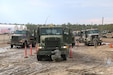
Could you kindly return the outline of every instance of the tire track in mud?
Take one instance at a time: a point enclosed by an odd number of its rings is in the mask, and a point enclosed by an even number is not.
[[[55,70],[56,72],[56,69],[59,70],[63,69],[64,71],[67,67],[68,68],[76,64],[74,63],[72,63],[75,59],[72,58],[72,60],[62,61],[64,62],[57,62],[59,63],[55,62],[56,63],[50,62],[38,62],[42,64],[42,65],[39,69],[35,68],[32,67],[30,70],[30,66],[31,65],[25,64],[23,66],[20,64],[21,65],[17,64],[5,69],[5,71],[1,74],[8,74],[6,75],[10,74],[9,75],[11,74],[18,75],[22,74],[27,75],[31,75],[29,74],[36,75],[38,72],[38,74],[45,73],[49,72],[50,70],[50,72]],[[14,54],[15,53],[16,55],[21,53],[22,52],[19,53],[17,52],[11,53],[13,52],[9,53],[11,57],[13,53]],[[28,57],[28,60],[23,61],[22,63],[24,63],[28,62],[29,63],[30,62]],[[14,64],[14,62],[10,62],[13,64]],[[15,68],[13,67],[16,66]]]
[[[77,48],[74,48],[73,53],[73,58],[68,58],[68,60],[66,61],[57,62],[47,61],[37,61],[36,56],[36,55],[31,56],[27,58],[22,57],[23,55],[23,50],[15,50],[17,49],[11,50],[12,52],[9,51],[9,52],[3,54],[7,54],[8,57],[6,57],[1,60],[0,59],[0,63],[1,61],[0,66],[1,64],[0,69],[0,75],[40,75],[42,74],[49,75],[47,74],[52,75],[52,73],[63,72],[61,71],[66,72],[70,75],[73,75],[75,73],[79,75],[82,75],[86,73],[90,73],[90,75],[91,75],[92,71],[93,70],[97,70],[95,69],[103,67],[103,59],[101,59],[101,56],[98,55],[105,55],[106,53],[105,54],[100,51],[96,54],[100,57],[100,59],[93,58],[93,56],[94,54],[90,56],[89,55],[88,56],[86,51],[90,51],[89,52],[91,51],[86,49],[92,49],[90,50],[94,51],[92,47],[82,46],[81,48],[81,46]],[[79,70],[79,69],[75,68],[77,69],[70,69],[75,66],[83,66],[83,68]],[[100,47],[98,48],[96,49],[98,49],[102,48]],[[94,74],[96,75],[96,73]],[[94,66],[91,66],[92,65]],[[101,72],[101,69],[100,70]]]
[[[1,59],[3,60],[0,60],[1,65],[0,68],[0,74],[3,75],[7,75],[12,71],[12,73],[15,68],[16,67],[17,68],[15,65],[15,63],[19,63],[19,61],[22,57],[22,51],[20,51],[15,49],[11,50],[13,49],[10,50],[7,52],[0,53],[0,56],[5,57]],[[20,57],[21,57],[21,58],[20,59]],[[19,59],[18,60],[18,58],[19,58]],[[7,74],[7,73],[8,73],[8,74]]]
[[[106,63],[106,62],[105,58],[109,58],[107,59],[112,58],[109,56],[111,56],[111,52],[110,55],[108,53],[106,53],[106,50],[108,50],[107,46],[102,47],[104,46],[99,46],[97,50],[97,52],[96,52],[94,57],[98,58],[97,59],[92,61],[97,61],[94,63],[98,63],[98,65],[96,65],[92,67],[86,69],[80,70],[80,71],[79,75],[109,75],[113,74],[112,72],[111,74],[109,73],[104,71],[109,70],[108,68],[112,66],[110,66],[108,67]],[[84,58],[88,58],[89,60],[89,56],[85,56]],[[91,51],[94,52],[96,51]],[[86,48],[87,50],[87,47]],[[88,48],[89,48],[89,47],[88,46]],[[104,49],[104,47],[105,47],[105,48]],[[91,48],[91,50],[92,50],[92,49]],[[96,49],[95,48],[95,50],[96,50]],[[105,50],[102,50],[103,49]],[[89,51],[88,50],[88,52],[89,52]],[[113,54],[113,53],[112,52],[112,54]],[[94,55],[94,54],[93,53],[93,55]],[[99,57],[96,57],[97,56]],[[112,57],[113,57],[113,56],[112,55]],[[101,64],[99,64],[99,63],[100,63]],[[74,69],[74,71],[75,71],[75,70]],[[77,75],[78,75],[78,74],[77,73]]]
[[[36,56],[30,56],[32,57],[29,56],[28,58],[24,58],[24,55],[22,50],[14,50],[16,49],[12,50],[8,52],[1,53],[2,55],[1,56],[5,54],[6,55],[7,53],[7,57],[3,58],[0,62],[1,64],[0,71],[0,75],[21,75],[26,74],[26,75],[31,72],[33,72],[37,70],[36,68],[36,64],[33,68],[32,65],[35,64],[33,63],[37,61],[36,58]]]
[[[42,62],[40,63],[45,66],[41,66],[43,67],[39,69],[41,70],[35,71],[34,72],[27,74],[30,75],[34,75],[43,74],[44,73],[49,74],[49,72],[52,72],[64,70],[64,71],[69,67],[73,66],[74,64],[73,63],[69,63],[62,61],[60,62]]]
[[[69,73],[71,72],[67,69],[78,64],[81,64],[85,62],[86,63],[85,61],[80,63],[81,62],[77,63],[76,64],[77,59],[76,61],[76,52],[73,57],[75,57],[67,60],[67,61],[60,62],[56,63],[58,62],[54,63],[50,62],[52,63],[49,62],[48,63],[46,62],[42,62],[42,65],[46,64],[48,66],[43,68],[45,69],[42,68],[42,70],[38,72],[34,72],[30,74],[32,75],[35,75],[44,73],[48,73],[48,75],[50,71],[50,73],[57,70],[61,71],[59,70],[68,71]],[[84,58],[82,57],[81,61],[83,61]],[[87,58],[89,56],[84,57]],[[94,67],[93,65],[92,68]],[[79,58],[81,58],[80,56]],[[96,61],[95,63],[97,63]],[[57,66],[56,67],[56,65],[57,65]],[[48,69],[48,67],[49,67],[49,68]],[[90,68],[89,67],[89,69],[90,69]]]

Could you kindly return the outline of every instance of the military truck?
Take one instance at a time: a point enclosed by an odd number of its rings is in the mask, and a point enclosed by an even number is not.
[[[30,31],[26,30],[18,30],[14,31],[14,32],[11,37],[11,41],[10,45],[12,49],[14,46],[18,46],[25,47],[26,44],[27,48],[31,43],[33,47],[34,45],[35,47],[36,41],[36,39],[33,35],[32,37],[32,33]]]
[[[42,27],[39,27],[38,30],[38,34],[37,32],[38,36],[37,39],[38,37],[39,49],[37,53],[37,60],[41,61],[43,58],[49,58],[51,61],[51,54],[52,56],[51,52],[55,50],[57,46],[61,52],[61,58],[62,56],[63,60],[67,60],[67,58],[69,51],[69,46],[72,45],[72,35],[70,29],[65,27],[59,26],[46,26]]]
[[[82,30],[81,33],[81,38],[83,43],[84,41],[85,45],[94,45],[94,38],[98,39],[97,40],[97,44],[100,45],[101,45],[102,41],[99,34],[99,30],[97,29],[85,29],[87,30]]]
[[[105,38],[113,38],[113,32],[105,32],[107,33],[102,33],[102,37]]]

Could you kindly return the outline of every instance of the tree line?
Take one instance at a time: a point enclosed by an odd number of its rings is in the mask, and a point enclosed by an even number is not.
[[[72,31],[80,31],[81,30],[94,28],[99,29],[101,31],[107,30],[108,31],[113,32],[113,24],[108,24],[100,25],[94,24],[96,25],[92,25],[78,24],[74,24],[69,23],[65,24],[61,24],[61,26],[65,27],[69,27]],[[50,24],[44,25],[46,24],[33,24],[27,23],[29,24],[26,24],[27,29],[32,30],[36,29],[40,26],[46,26]],[[54,24],[53,24],[53,25],[57,26]]]
[[[68,23],[63,24],[59,24],[60,25],[65,27],[69,27],[72,31],[78,31],[86,29],[95,28],[100,30],[101,31],[107,30],[108,31],[113,32],[113,24],[107,24],[101,25],[103,24],[98,25],[98,24],[93,25],[89,24],[85,25],[87,24],[72,24],[68,22]],[[0,23],[0,24],[13,25],[25,25],[27,28],[28,29],[32,31],[32,30],[36,29],[40,26],[46,26],[51,24],[45,24],[47,25],[43,24],[35,24],[29,23],[25,24],[21,24],[13,23],[15,24],[9,23]],[[57,25],[57,24],[53,24],[53,25]]]

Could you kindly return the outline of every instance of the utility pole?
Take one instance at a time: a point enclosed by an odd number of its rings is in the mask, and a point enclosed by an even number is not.
[[[104,19],[104,17],[102,17],[102,22],[101,33],[103,31]]]

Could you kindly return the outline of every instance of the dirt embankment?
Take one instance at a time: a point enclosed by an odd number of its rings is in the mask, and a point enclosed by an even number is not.
[[[4,34],[0,35],[0,48],[4,47],[9,46],[10,39],[11,35],[7,34]]]

